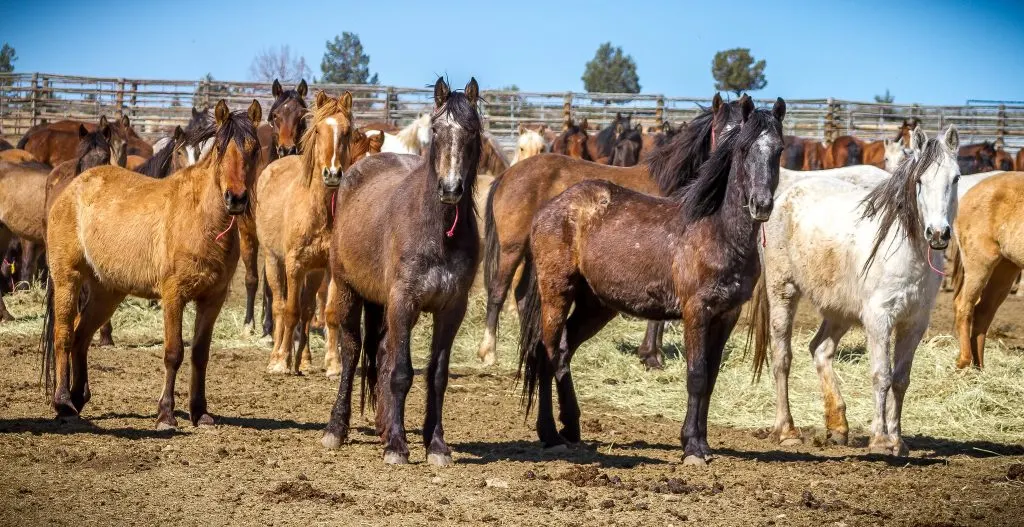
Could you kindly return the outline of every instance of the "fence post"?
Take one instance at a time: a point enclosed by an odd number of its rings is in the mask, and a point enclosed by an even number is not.
[[[655,118],[657,126],[659,132],[663,132],[665,127],[664,97],[663,95],[659,95],[656,100]]]
[[[391,124],[390,114],[392,101],[395,96],[393,87],[387,86],[385,94],[384,119],[385,123]]]
[[[995,145],[998,150],[1004,149],[1005,144],[1004,136],[1005,132],[1006,118],[1005,105],[1001,104],[999,107],[998,116],[998,127],[996,137]]]
[[[572,108],[573,96],[572,92],[566,92],[564,96],[563,103],[563,130],[567,128],[572,121]]]
[[[130,113],[133,120],[137,117],[137,98],[138,82],[134,80],[132,83],[130,101]]]
[[[202,103],[202,109],[209,109],[210,91],[210,84],[209,80],[205,79],[201,83],[201,91],[202,95],[201,99]]]
[[[39,98],[39,94],[38,73],[33,73],[32,80],[32,93],[31,104],[30,127],[35,126],[37,122],[38,111],[37,102]]]
[[[827,100],[827,109],[825,119],[825,128],[824,139],[826,144],[831,144],[835,137],[836,126],[835,119],[835,106],[833,98],[830,96]]]
[[[125,82],[123,78],[118,78],[118,86],[116,94],[116,105],[119,112],[123,113],[124,99],[124,90]]]

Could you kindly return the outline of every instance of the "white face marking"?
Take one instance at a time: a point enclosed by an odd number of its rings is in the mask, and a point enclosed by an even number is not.
[[[939,146],[941,150],[935,162],[927,168],[921,176],[918,185],[918,202],[921,218],[925,228],[930,228],[935,232],[941,232],[950,227],[956,210],[956,196],[955,180],[959,174],[959,167],[953,154],[943,147]]]
[[[331,173],[336,173],[338,169],[336,158],[337,158],[338,145],[339,125],[336,119],[332,117],[329,117],[324,120],[327,125],[331,126],[333,135],[333,141],[332,143],[333,147],[330,169]]]
[[[462,159],[459,154],[460,148],[465,142],[466,130],[462,127],[446,113],[437,118],[437,123],[442,127],[450,129],[451,138],[451,142],[449,146],[447,170],[444,174],[443,182],[446,186],[453,187],[459,182],[462,171]],[[442,170],[445,168],[442,160]]]

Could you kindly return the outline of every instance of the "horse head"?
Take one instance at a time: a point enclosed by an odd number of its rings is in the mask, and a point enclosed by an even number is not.
[[[441,77],[434,85],[434,98],[435,106],[430,119],[431,137],[429,161],[437,179],[438,196],[442,203],[455,204],[459,202],[475,175],[482,149],[481,124],[476,108],[480,90],[474,77],[470,79],[462,93],[452,92]]]
[[[282,157],[299,153],[299,141],[305,129],[306,104],[304,100],[308,89],[307,85],[304,79],[292,90],[284,90],[279,81],[275,78],[272,88],[272,94],[275,99],[268,116],[268,123],[272,126],[278,157]]]

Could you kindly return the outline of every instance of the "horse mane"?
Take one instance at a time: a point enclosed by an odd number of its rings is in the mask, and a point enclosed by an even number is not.
[[[669,196],[676,193],[692,179],[696,177],[701,166],[707,158],[704,153],[710,151],[712,127],[714,116],[712,109],[708,109],[692,120],[683,130],[678,132],[669,140],[653,149],[644,160],[652,178],[658,185],[663,194]]]
[[[409,150],[419,152],[420,150],[420,146],[417,135],[417,131],[420,125],[419,122],[427,114],[425,114],[418,117],[411,123],[394,134],[401,144]]]
[[[616,143],[619,139],[616,129],[618,124],[622,124],[625,130],[631,129],[629,115],[624,116],[618,115],[614,121],[598,132],[596,139],[599,157],[609,157]]]
[[[923,225],[919,214],[917,198],[917,183],[925,170],[937,161],[941,153],[938,139],[933,138],[928,140],[920,156],[908,156],[901,162],[892,175],[873,189],[861,202],[863,209],[861,218],[866,220],[877,219],[880,225],[875,237],[871,251],[864,265],[862,272],[866,272],[875,259],[882,244],[894,225],[903,232],[903,236],[909,240],[911,246],[923,256],[921,246],[925,240],[922,233]]]
[[[178,145],[174,144],[173,139],[163,148],[158,151],[141,165],[135,168],[135,172],[154,178],[159,179],[165,177],[169,174],[174,151],[177,149]]]
[[[490,133],[483,132],[480,158],[478,164],[478,172],[489,173],[496,176],[502,173],[509,168],[510,164],[505,156],[501,147]]]
[[[343,112],[337,98],[333,97],[326,97],[324,104],[318,105],[312,110],[307,109],[306,116],[312,118],[314,126],[309,127],[303,132],[299,141],[299,146],[307,178],[307,186],[311,183],[314,171],[316,167],[316,158],[314,154],[316,138],[318,134],[316,123],[317,124],[337,113],[343,113],[349,122],[350,126],[352,125],[352,115],[351,110]]]
[[[76,148],[75,161],[76,173],[82,173],[82,162],[84,157],[91,151],[95,149],[106,149],[109,158],[110,145],[108,140],[104,137],[101,129],[98,126],[95,131],[89,133],[82,137]]]
[[[725,199],[732,167],[733,155],[736,150],[749,148],[765,130],[774,127],[781,138],[782,132],[781,122],[774,118],[770,109],[760,109],[752,112],[743,124],[728,131],[707,160],[694,172],[696,176],[685,182],[675,197],[681,204],[684,222],[689,223],[714,214],[720,209]],[[691,126],[705,116],[703,115],[693,121],[683,135],[689,135],[693,128],[703,128],[703,125]]]

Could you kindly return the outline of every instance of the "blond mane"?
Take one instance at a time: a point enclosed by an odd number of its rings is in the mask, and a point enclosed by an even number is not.
[[[353,119],[351,111],[344,111],[337,97],[326,97],[323,105],[318,103],[315,108],[307,111],[304,118],[312,118],[313,125],[307,128],[300,139],[299,144],[303,159],[303,164],[307,174],[307,186],[312,179],[316,168],[316,157],[314,152],[318,133],[318,125],[329,117],[341,113],[351,126]]]

